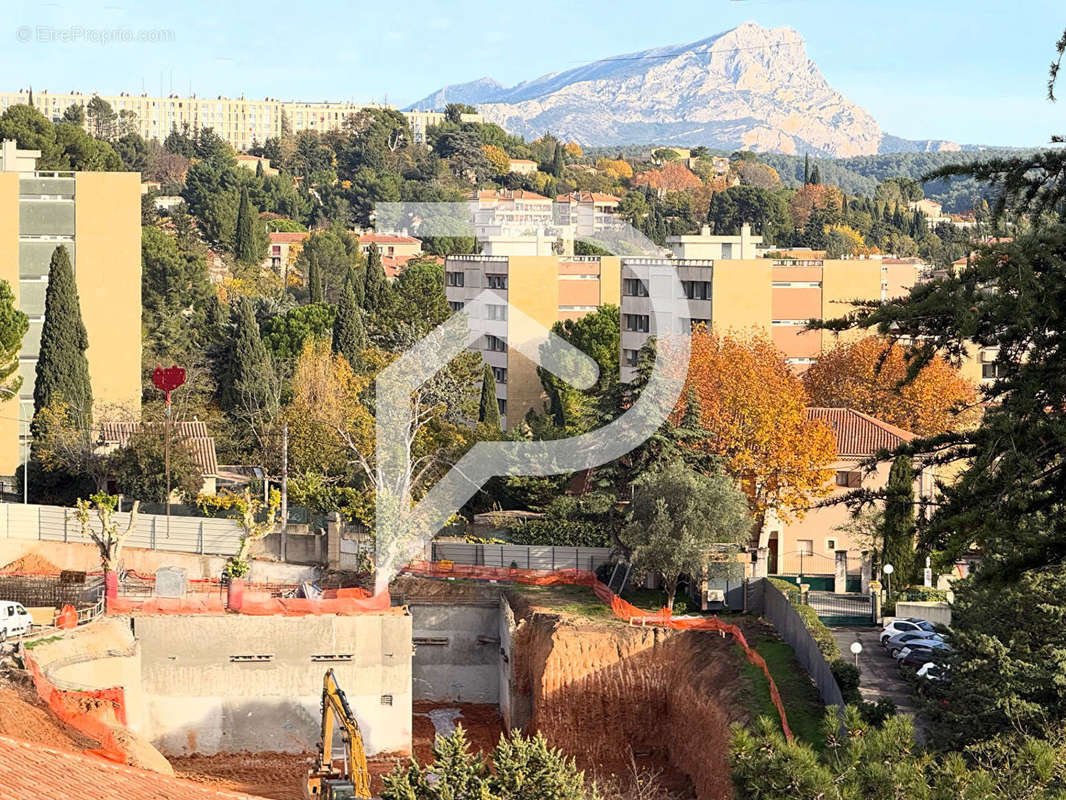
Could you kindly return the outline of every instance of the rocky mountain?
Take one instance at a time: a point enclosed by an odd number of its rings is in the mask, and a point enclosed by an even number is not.
[[[807,53],[800,33],[788,27],[765,29],[750,21],[721,34],[689,44],[663,47],[609,58],[506,88],[490,78],[444,88],[413,104],[410,108],[439,109],[451,101],[476,105],[487,121],[495,122],[511,132],[533,139],[547,131],[585,145],[665,144],[812,154],[840,157],[879,153],[883,134],[874,117],[830,86]]]

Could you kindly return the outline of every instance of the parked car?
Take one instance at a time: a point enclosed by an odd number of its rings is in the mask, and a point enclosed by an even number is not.
[[[0,643],[10,636],[18,636],[28,633],[33,623],[32,617],[20,603],[8,601],[0,601]]]
[[[896,619],[884,626],[880,634],[880,642],[884,647],[890,638],[901,633],[921,632],[934,633],[935,629],[932,623],[920,618],[907,618],[905,619]]]
[[[916,674],[918,678],[934,683],[946,683],[950,682],[950,675],[946,665],[937,661],[928,661],[919,668]]]
[[[930,643],[904,648],[897,657],[897,663],[900,668],[907,667],[918,668],[927,663],[935,661],[943,656],[950,648],[944,643]]]
[[[944,640],[942,635],[938,633],[930,633],[923,631],[898,634],[890,638],[884,645],[889,654],[894,658],[898,656],[899,652],[906,646],[927,641],[943,642]]]

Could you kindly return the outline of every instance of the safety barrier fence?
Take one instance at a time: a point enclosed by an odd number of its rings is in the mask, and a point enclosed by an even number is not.
[[[652,625],[681,630],[718,632],[723,635],[729,634],[742,649],[748,661],[761,670],[767,678],[771,699],[779,714],[782,729],[788,741],[792,741],[793,737],[779,691],[764,659],[748,643],[741,629],[716,617],[674,617],[669,609],[665,608],[650,613],[625,601],[597,579],[595,573],[581,570],[534,570],[503,567],[488,567],[447,562],[424,562],[413,562],[403,569],[403,573],[424,577],[445,578],[462,577],[541,586],[559,584],[588,586],[602,602],[609,606],[616,617],[631,624]]]

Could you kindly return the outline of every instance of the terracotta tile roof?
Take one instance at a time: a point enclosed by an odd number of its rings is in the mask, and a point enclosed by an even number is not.
[[[417,244],[421,241],[414,237],[408,236],[387,234],[371,233],[363,233],[358,235],[359,244],[367,244],[371,243],[384,244]]]
[[[269,242],[273,244],[301,242],[311,235],[307,232],[269,232]]]
[[[536,164],[537,162],[533,160],[527,159],[519,159],[511,158],[510,161],[511,164]]]
[[[175,421],[172,441],[184,441],[190,448],[194,459],[202,475],[218,475],[218,467],[214,439],[209,435],[205,421]],[[121,447],[128,445],[133,434],[141,429],[143,423],[135,422],[103,422],[101,426],[101,436],[105,441]]]
[[[73,798],[95,798],[102,800],[259,800],[250,795],[214,789],[203,785],[145,770],[114,763],[92,756],[49,748],[36,743],[0,736],[0,800],[69,800]]]
[[[473,196],[473,200],[488,201],[503,201],[526,200],[551,202],[550,198],[544,196],[531,191],[518,189],[512,190],[500,189],[502,190],[480,190],[475,192]]]
[[[574,202],[585,203],[612,203],[616,204],[620,202],[620,198],[616,196],[604,193],[585,191],[557,195],[557,201],[564,203]]]
[[[837,441],[837,457],[868,457],[883,449],[891,449],[915,439],[916,435],[874,417],[850,408],[808,407],[807,412],[808,419],[819,419],[828,423],[832,428]]]
[[[423,255],[406,255],[382,256],[382,264],[388,278],[395,278],[402,272],[408,261],[414,258],[425,260],[434,260],[443,265],[443,259],[437,256],[421,254]]]

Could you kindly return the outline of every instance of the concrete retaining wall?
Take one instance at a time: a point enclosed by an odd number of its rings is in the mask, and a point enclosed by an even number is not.
[[[315,751],[319,737],[321,684],[326,669],[333,668],[360,724],[368,754],[411,751],[411,616],[390,614],[345,617],[147,616],[133,618],[135,634],[141,645],[146,734],[165,755],[251,751],[298,752]]]
[[[456,604],[410,603],[415,650],[412,662],[413,695],[416,700],[499,704],[500,699],[500,608],[497,602]]]
[[[915,617],[925,619],[932,623],[950,627],[952,616],[950,605],[945,602],[915,601],[896,601],[896,617],[901,618]]]

